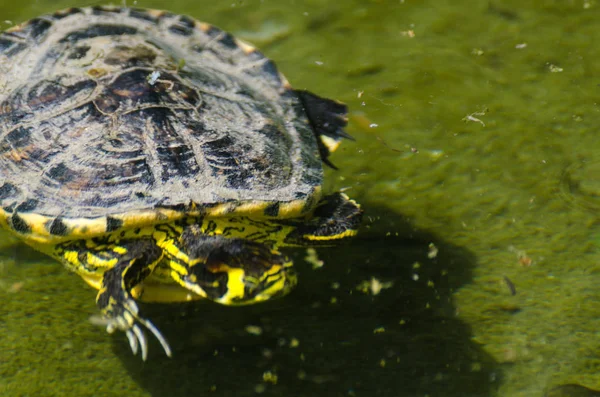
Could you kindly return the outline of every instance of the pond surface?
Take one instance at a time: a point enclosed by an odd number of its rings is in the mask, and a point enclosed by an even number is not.
[[[600,64],[600,2],[593,0],[514,1],[309,0],[137,1],[137,7],[166,8],[216,25],[254,44],[275,61],[293,85],[346,102],[350,109],[349,133],[353,136],[330,158],[339,170],[327,170],[327,192],[342,189],[366,209],[362,232],[350,244],[316,250],[323,267],[312,268],[303,249],[286,251],[294,258],[301,278],[297,290],[280,300],[250,307],[230,308],[203,302],[174,305],[142,305],[142,311],[158,325],[175,350],[172,360],[165,357],[156,341],[151,342],[148,362],[132,355],[123,334],[110,335],[87,321],[95,312],[95,292],[56,263],[2,234],[0,261],[0,390],[1,396],[358,396],[540,396],[556,385],[577,384],[600,390],[600,222],[600,144],[598,139]],[[0,4],[0,24],[3,28],[55,9],[90,4],[77,1],[27,0]],[[555,396],[595,395],[572,386],[551,393]]]

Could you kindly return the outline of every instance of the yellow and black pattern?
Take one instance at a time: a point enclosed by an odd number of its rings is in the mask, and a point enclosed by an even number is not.
[[[323,163],[333,167],[328,158],[343,138],[352,138],[344,132],[347,109],[343,104],[292,88],[273,62],[250,45],[209,24],[164,11],[98,6],[63,10],[31,20],[0,34],[0,87],[0,225],[34,248],[54,257],[98,290],[97,303],[108,331],[124,330],[133,351],[147,356],[146,328],[159,340],[168,356],[172,353],[166,340],[151,322],[139,315],[136,300],[173,302],[204,298],[227,305],[244,305],[287,294],[297,281],[290,260],[279,251],[281,247],[329,244],[356,234],[362,215],[359,205],[340,192],[322,197]]]
[[[15,209],[9,208],[0,208],[0,226],[13,232],[32,244],[54,244],[75,239],[84,239],[121,231],[147,227],[163,223],[170,223],[191,217],[200,216],[208,218],[220,218],[230,216],[245,216],[260,219],[276,218],[274,219],[298,218],[311,213],[321,194],[321,187],[315,187],[309,196],[301,200],[296,200],[289,202],[252,201],[246,202],[229,202],[213,205],[205,205],[190,203],[171,208],[140,209],[131,212],[93,218],[83,217],[77,218],[55,217],[39,214],[33,204]]]
[[[311,215],[294,219],[253,218],[245,216],[213,217],[193,216],[151,226],[121,229],[88,239],[77,239],[52,245],[34,245],[63,263],[99,291],[97,301],[109,331],[122,330],[128,335],[134,353],[140,348],[145,359],[147,352],[147,342],[140,324],[150,330],[162,344],[166,353],[170,355],[170,348],[164,337],[150,321],[139,316],[135,300],[172,302],[206,298],[225,305],[241,305],[259,302],[288,293],[296,283],[296,276],[290,260],[278,251],[278,247],[327,244],[356,234],[362,215],[360,207],[341,192],[322,198]]]

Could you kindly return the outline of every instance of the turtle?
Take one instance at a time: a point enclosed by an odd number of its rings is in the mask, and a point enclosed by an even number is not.
[[[182,302],[204,298],[225,305],[252,304],[287,294],[298,281],[291,261],[280,248],[325,245],[356,235],[362,216],[361,206],[342,192],[323,193],[324,165],[335,168],[328,158],[347,135],[347,105],[291,86],[272,61],[251,45],[214,26],[186,16],[160,10],[109,6],[69,8],[40,16],[4,31],[0,38],[0,225],[25,243],[59,261],[98,291],[96,300],[101,320],[109,333],[119,330],[126,334],[133,354],[148,358],[147,330],[157,338],[167,356],[173,355],[169,343],[154,324],[140,314],[138,302]]]

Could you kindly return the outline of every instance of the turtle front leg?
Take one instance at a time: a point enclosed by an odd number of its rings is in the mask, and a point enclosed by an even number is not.
[[[282,242],[283,245],[294,246],[330,245],[332,240],[337,240],[351,237],[357,234],[362,218],[363,212],[359,205],[343,193],[339,192],[323,197],[318,204],[311,219],[307,221],[298,220],[286,221],[280,221],[280,223],[293,227]]]
[[[166,340],[155,326],[150,321],[139,316],[139,309],[132,295],[132,289],[150,275],[164,254],[153,240],[148,238],[139,240],[123,241],[109,245],[102,245],[92,240],[88,240],[69,243],[58,247],[58,253],[67,266],[85,278],[91,274],[102,274],[102,279],[96,301],[103,318],[97,322],[106,325],[108,333],[120,330],[125,332],[134,355],[140,349],[144,362],[147,357],[147,340],[145,334],[138,324],[142,325],[152,332],[161,344],[167,356],[171,357],[171,350]]]

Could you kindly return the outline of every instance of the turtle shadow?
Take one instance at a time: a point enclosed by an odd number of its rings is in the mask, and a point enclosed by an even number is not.
[[[471,281],[475,258],[467,249],[446,243],[442,238],[415,228],[401,216],[385,208],[375,208],[364,204],[369,209],[360,235],[346,245],[316,250],[325,266],[314,269],[304,261],[305,250],[287,251],[295,260],[301,278],[297,289],[284,299],[246,307],[223,307],[206,301],[174,305],[143,305],[142,312],[156,323],[173,347],[173,359],[166,359],[155,340],[151,342],[148,362],[132,356],[123,337],[115,338],[114,348],[135,380],[153,396],[253,396],[257,394],[300,396],[413,396],[417,395],[480,396],[491,394],[500,380],[500,368],[471,338],[469,327],[456,317],[451,295],[457,288]]]

